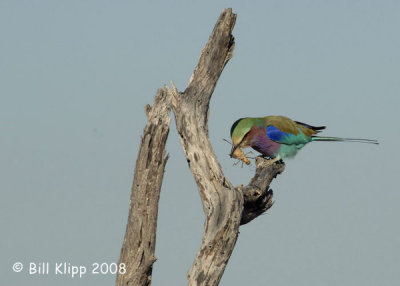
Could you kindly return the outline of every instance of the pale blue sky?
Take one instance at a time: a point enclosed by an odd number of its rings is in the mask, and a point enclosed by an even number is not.
[[[314,125],[328,125],[325,135],[379,139],[380,145],[315,142],[304,148],[294,160],[288,160],[285,172],[274,181],[275,204],[267,214],[242,227],[236,247],[220,285],[342,285],[394,285],[400,281],[400,246],[398,177],[399,172],[400,48],[400,1],[250,1],[144,1],[2,1],[0,5],[0,221],[1,234],[0,285],[113,285],[114,275],[87,275],[80,279],[48,275],[43,276],[12,273],[13,262],[68,262],[89,267],[94,262],[117,262],[126,226],[133,170],[141,134],[146,121],[143,105],[152,102],[157,89],[173,80],[180,90],[184,89],[222,8],[232,7],[238,16],[234,32],[236,43],[233,59],[226,66],[212,98],[209,124],[211,140],[226,176],[235,184],[246,184],[254,172],[254,167],[233,166],[233,160],[228,157],[230,146],[221,139],[228,138],[231,124],[239,117],[279,114]],[[173,122],[167,147],[170,154],[161,195],[153,285],[186,285],[186,275],[201,242],[204,218],[196,185],[187,167]]]

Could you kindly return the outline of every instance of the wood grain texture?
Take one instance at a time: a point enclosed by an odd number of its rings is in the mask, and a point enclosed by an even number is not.
[[[284,171],[286,165],[281,161],[272,164],[267,160],[261,157],[256,157],[256,173],[248,185],[244,187],[240,186],[237,188],[243,193],[244,199],[244,206],[241,218],[241,225],[248,223],[268,210],[273,204],[273,193],[272,189],[269,189],[269,185],[276,176]]]
[[[145,108],[148,119],[148,123],[144,129],[140,147],[136,163],[130,201],[129,216],[119,262],[126,264],[126,274],[117,274],[116,286],[141,285],[151,285],[152,266],[156,259],[154,254],[155,250],[156,234],[158,210],[158,204],[165,166],[168,158],[165,151],[165,147],[169,131],[170,117],[170,106],[166,91],[163,89],[159,89],[152,107],[148,105]]]
[[[231,33],[235,24],[236,16],[231,9],[226,9],[221,14],[207,43],[201,53],[200,58],[187,87],[181,94],[172,83],[172,88],[169,92],[174,113],[178,132],[189,167],[198,186],[206,218],[204,233],[201,246],[197,253],[195,260],[188,274],[188,285],[218,285],[235,245],[239,231],[239,226],[250,221],[268,209],[272,204],[272,191],[268,190],[269,183],[277,174],[283,171],[284,165],[277,168],[267,163],[268,161],[262,158],[257,159],[257,172],[249,186],[234,188],[224,175],[210,143],[208,135],[208,116],[210,100],[218,80],[225,66],[233,54],[234,44],[234,38]],[[260,184],[263,176],[267,176],[266,180]]]
[[[218,80],[226,64],[232,56],[235,43],[232,33],[236,18],[231,9],[226,9],[221,14],[205,47],[201,53],[200,58],[187,87],[181,94],[172,83],[172,89],[166,87],[158,90],[153,106],[146,106],[148,121],[143,134],[136,164],[130,202],[128,221],[119,263],[125,263],[127,272],[117,275],[116,286],[141,285],[151,285],[152,266],[156,259],[154,255],[155,247],[159,196],[167,157],[165,151],[165,147],[169,131],[170,116],[170,105],[174,112],[177,129],[187,161],[198,187],[206,219],[202,243],[188,275],[188,285],[218,285],[235,245],[239,232],[240,225],[247,223],[266,211],[272,206],[272,190],[269,190],[269,183],[284,170],[284,163],[271,164],[264,158],[256,158],[256,174],[247,186],[234,187],[225,177],[214,153],[208,135],[208,116],[210,100]]]

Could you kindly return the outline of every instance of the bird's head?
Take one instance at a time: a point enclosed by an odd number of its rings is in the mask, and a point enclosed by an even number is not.
[[[253,123],[253,118],[241,118],[236,121],[233,124],[231,128],[231,132],[232,148],[230,156],[232,157],[233,152],[234,153],[235,149],[241,146],[244,147],[247,147],[247,144],[245,144],[244,140],[249,132],[253,126],[254,122]]]

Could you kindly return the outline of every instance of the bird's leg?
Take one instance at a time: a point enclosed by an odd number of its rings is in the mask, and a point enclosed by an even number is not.
[[[263,158],[268,158],[267,166],[274,164],[276,162],[281,163],[279,162],[283,163],[282,158],[281,160],[280,156],[276,156],[275,158],[271,158],[271,157],[264,156]]]

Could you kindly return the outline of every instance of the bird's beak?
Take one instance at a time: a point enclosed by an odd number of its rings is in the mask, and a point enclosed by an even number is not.
[[[232,145],[231,154],[230,152],[230,157],[233,158],[233,154],[235,150],[236,150],[238,146],[236,146]]]

